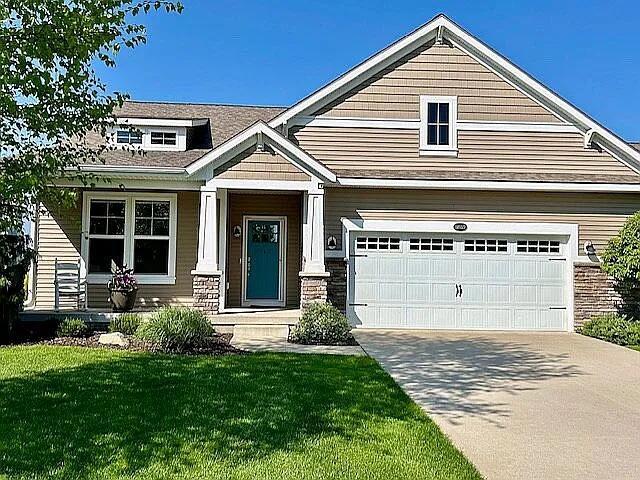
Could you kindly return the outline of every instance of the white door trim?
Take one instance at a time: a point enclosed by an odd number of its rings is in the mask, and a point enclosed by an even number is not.
[[[578,260],[578,224],[523,222],[514,223],[508,222],[488,222],[466,221],[462,218],[455,221],[417,221],[395,220],[371,220],[342,218],[343,232],[341,253],[343,257],[352,258],[352,243],[351,232],[362,232],[366,231],[375,232],[422,233],[447,234],[458,233],[453,227],[455,223],[465,223],[467,227],[463,234],[524,235],[540,235],[564,237],[567,239],[565,248],[566,264],[565,279],[566,283],[567,331],[572,332],[574,328],[574,289],[573,266],[574,261]],[[347,264],[347,311],[352,298],[350,276],[351,260]]]
[[[242,259],[242,277],[241,281],[242,287],[242,306],[277,306],[284,307],[286,303],[286,263],[287,241],[287,216],[257,215],[243,215],[243,236]],[[279,294],[277,300],[252,300],[247,298],[247,263],[248,245],[247,238],[249,221],[278,221],[280,226],[279,253]]]

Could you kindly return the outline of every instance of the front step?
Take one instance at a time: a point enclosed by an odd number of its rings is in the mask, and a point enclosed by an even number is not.
[[[233,329],[233,334],[232,343],[242,341],[250,341],[264,339],[280,340],[287,341],[289,334],[289,325],[267,324],[236,324]]]

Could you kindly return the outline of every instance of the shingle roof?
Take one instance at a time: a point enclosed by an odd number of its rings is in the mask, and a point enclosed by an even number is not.
[[[335,170],[336,175],[340,177],[389,179],[404,180],[455,180],[504,181],[538,182],[557,183],[571,182],[576,183],[613,183],[640,184],[640,176],[632,175],[608,175],[605,180],[601,175],[573,174],[525,173],[502,173],[489,171],[485,172],[437,171],[393,170],[372,170]]]
[[[227,140],[259,120],[268,121],[286,109],[286,107],[183,103],[128,101],[114,113],[120,117],[144,118],[179,119],[209,119],[208,127],[196,127],[196,132],[200,129],[201,137],[193,147],[186,151],[147,151],[142,155],[121,150],[109,151],[104,153],[101,157],[107,165],[129,165],[152,166],[185,167],[202,156],[216,146]]]
[[[629,144],[634,148],[640,151],[640,142],[630,142]]]

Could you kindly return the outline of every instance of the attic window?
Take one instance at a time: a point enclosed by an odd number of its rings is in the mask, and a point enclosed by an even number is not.
[[[457,156],[457,97],[421,96],[420,101],[421,124],[420,127],[420,155],[443,156]]]
[[[150,135],[150,143],[153,145],[176,145],[176,132],[160,132],[152,131]]]
[[[117,130],[117,144],[142,144],[142,131],[122,130]]]

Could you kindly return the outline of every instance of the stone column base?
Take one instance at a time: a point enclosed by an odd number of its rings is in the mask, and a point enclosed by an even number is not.
[[[217,315],[219,311],[220,283],[221,273],[211,274],[193,273],[193,307],[202,311],[205,315],[210,316]]]
[[[301,290],[300,288],[301,308],[304,309],[314,303],[327,303],[327,283],[328,275],[314,275],[303,273],[301,273]]]

